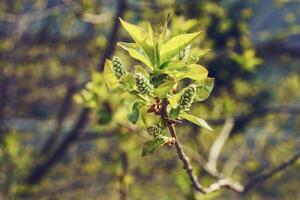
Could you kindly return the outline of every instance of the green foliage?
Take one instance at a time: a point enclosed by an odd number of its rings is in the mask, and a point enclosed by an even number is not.
[[[139,61],[151,70],[149,73],[142,65],[137,65],[134,72],[127,71],[117,56],[113,57],[113,61],[107,60],[104,73],[107,84],[112,91],[117,92],[117,91],[128,92],[133,95],[138,101],[134,103],[131,111],[128,115],[129,121],[136,124],[139,118],[140,114],[144,115],[155,114],[159,120],[163,111],[162,102],[167,101],[173,108],[169,109],[168,116],[174,120],[186,119],[194,123],[199,126],[212,130],[210,126],[202,119],[187,113],[194,102],[205,100],[209,95],[213,87],[213,78],[208,78],[208,71],[202,66],[196,63],[200,57],[208,51],[191,50],[191,43],[203,33],[203,31],[178,35],[168,39],[166,34],[168,18],[166,19],[161,31],[154,30],[150,24],[147,25],[147,30],[120,19],[123,27],[129,34],[135,43],[129,43],[119,42],[118,45],[127,51],[131,57]],[[149,125],[144,118],[144,123],[147,127],[148,133],[154,138],[144,144],[142,154],[144,156],[153,152],[157,148],[169,142],[172,142],[172,138],[165,137],[165,126]],[[190,79],[193,83],[188,86],[177,93],[175,91],[178,84],[183,84],[185,79]],[[141,111],[141,108],[145,105],[145,110]]]
[[[141,102],[135,102],[132,107],[132,110],[128,115],[129,122],[130,120],[134,125],[138,120],[140,115],[139,110],[139,108],[144,104]]]

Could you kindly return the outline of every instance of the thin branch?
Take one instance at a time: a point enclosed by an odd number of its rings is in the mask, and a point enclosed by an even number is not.
[[[206,191],[204,187],[198,182],[197,177],[193,174],[192,167],[189,161],[189,159],[186,155],[182,149],[180,142],[178,140],[175,129],[173,123],[172,125],[168,125],[168,128],[173,138],[175,138],[175,145],[177,153],[179,158],[182,162],[184,166],[183,168],[184,168],[190,179],[194,188],[199,191],[203,193],[206,193]]]
[[[250,190],[255,186],[260,183],[265,181],[269,179],[278,173],[279,173],[291,165],[293,165],[300,157],[300,151],[299,151],[288,160],[284,162],[275,168],[266,173],[254,178],[248,182],[245,186],[245,188],[243,192],[243,194],[247,193]]]

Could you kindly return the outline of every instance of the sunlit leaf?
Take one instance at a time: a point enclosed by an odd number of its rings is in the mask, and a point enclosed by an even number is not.
[[[107,86],[110,90],[113,90],[119,86],[119,82],[117,78],[113,72],[112,69],[111,64],[112,66],[112,61],[111,61],[107,59],[106,58],[104,69],[104,78],[106,82]]]
[[[181,34],[183,35],[176,36],[171,39],[162,46],[160,53],[160,64],[162,64],[166,62],[168,60],[172,58],[178,54],[182,50],[186,47],[197,37],[203,33],[203,31],[200,31],[200,32],[185,34]]]
[[[208,98],[214,86],[214,78],[209,78],[205,79],[206,80],[196,82],[196,90],[197,88],[196,96],[194,100],[194,102],[201,101],[203,101]]]
[[[153,69],[152,65],[147,56],[144,52],[137,44],[133,43],[118,42],[117,45],[121,47],[125,50],[128,51],[129,55],[135,59],[139,60],[140,61],[150,68]]]
[[[208,125],[206,121],[193,115],[185,113],[181,113],[180,116],[181,117],[197,125],[205,128],[211,131],[213,131],[213,129]]]
[[[200,49],[192,51],[188,58],[187,62],[185,63],[189,64],[193,64],[198,62],[200,58],[206,54],[211,50],[209,49]]]
[[[202,66],[197,64],[190,64],[192,65],[188,65],[187,68],[188,72],[179,72],[176,74],[175,75],[176,79],[178,79],[189,78],[197,81],[206,79],[208,75],[208,70]]]
[[[156,96],[161,97],[161,98],[166,97],[167,94],[169,93],[176,83],[177,82],[172,81],[168,81],[162,84],[154,90],[153,94]]]
[[[120,18],[121,23],[124,28],[129,34],[134,41],[141,47],[149,59],[153,67],[154,66],[155,66],[156,59],[155,54],[155,46],[151,45],[151,42],[149,45],[149,35],[145,30],[140,27],[129,23],[125,21]]]
[[[150,76],[148,72],[141,66],[140,65],[136,65],[135,67],[135,71],[136,73],[140,73],[144,75],[145,77],[149,78]]]

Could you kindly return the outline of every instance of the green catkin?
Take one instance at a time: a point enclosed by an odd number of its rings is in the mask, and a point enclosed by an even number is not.
[[[120,57],[114,56],[112,60],[112,68],[114,73],[118,79],[119,79],[125,75],[126,73],[126,71],[124,67],[119,58]]]
[[[155,125],[151,125],[147,127],[147,132],[148,130],[149,135],[153,136],[154,138],[162,134],[162,130],[159,126]]]
[[[189,85],[184,91],[182,95],[181,95],[179,100],[178,103],[178,109],[181,111],[185,111],[189,110],[193,102],[196,95],[196,86],[194,85]]]
[[[148,79],[142,74],[140,73],[136,73],[134,76],[135,82],[139,92],[142,94],[148,94],[152,93],[153,89],[153,87],[150,83]]]

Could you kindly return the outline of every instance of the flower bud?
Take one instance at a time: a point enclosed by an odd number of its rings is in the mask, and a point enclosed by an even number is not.
[[[162,134],[163,131],[159,126],[155,125],[151,125],[147,127],[147,130],[150,135],[154,137],[158,137],[157,136]]]
[[[134,76],[135,82],[139,92],[142,94],[149,94],[153,91],[153,87],[150,83],[148,79],[142,74],[140,73],[136,73]]]
[[[189,110],[189,109],[191,106],[193,102],[196,95],[196,89],[195,85],[189,85],[184,91],[182,95],[181,95],[179,100],[178,103],[178,107],[180,111],[185,111]]]
[[[112,60],[112,68],[114,73],[118,79],[119,79],[126,74],[126,71],[124,67],[119,58],[120,57],[114,56]]]

